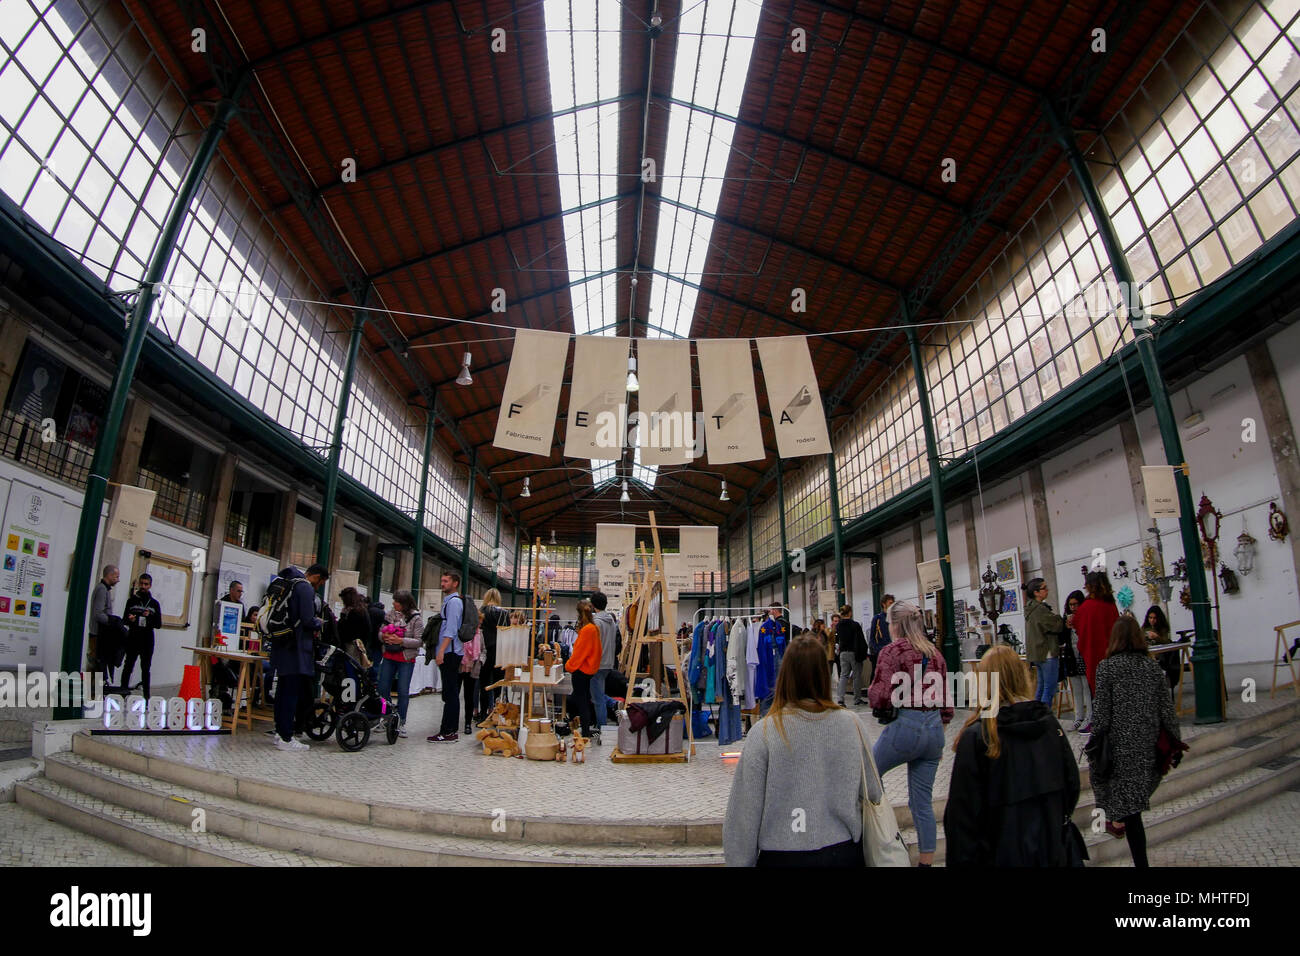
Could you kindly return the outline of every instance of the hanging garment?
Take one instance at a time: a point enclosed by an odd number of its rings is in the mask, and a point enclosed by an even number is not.
[[[733,701],[739,702],[744,694],[747,671],[745,660],[747,645],[747,629],[742,619],[737,619],[733,624],[729,635],[726,655],[727,661],[725,672],[729,687],[729,695]]]
[[[786,641],[786,628],[780,619],[767,618],[759,627],[757,684],[754,695],[760,700],[766,700],[772,696]]]
[[[718,717],[718,744],[724,746],[735,742],[743,737],[739,707],[730,694],[725,694],[717,709]]]
[[[692,643],[686,669],[688,685],[692,690],[692,696],[698,701],[702,699],[701,695],[707,675],[705,645],[709,624],[706,620],[696,625],[692,637]]]
[[[653,744],[668,728],[674,714],[684,713],[685,709],[680,701],[669,700],[629,704],[627,710],[630,730],[635,734],[645,728],[648,743]]]
[[[759,629],[762,621],[754,620],[747,625],[746,655],[746,682],[744,704],[745,710],[753,710],[757,703],[756,689],[757,685]]]

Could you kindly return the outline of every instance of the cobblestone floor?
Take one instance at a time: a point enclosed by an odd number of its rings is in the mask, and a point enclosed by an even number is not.
[[[743,750],[743,741],[721,749],[713,737],[697,742],[697,758],[686,765],[614,765],[607,756],[615,741],[615,729],[606,727],[604,747],[594,749],[586,766],[548,764],[482,756],[480,745],[471,739],[443,745],[426,742],[425,737],[437,731],[442,705],[439,695],[427,695],[411,699],[407,738],[391,747],[376,737],[361,753],[343,753],[332,738],[303,754],[286,754],[275,749],[259,724],[252,734],[242,730],[236,737],[103,737],[98,739],[149,754],[240,776],[375,803],[489,814],[497,807],[525,817],[543,816],[596,821],[677,822],[721,821],[725,810],[736,761],[720,759],[721,750]],[[961,710],[946,729],[946,745],[934,787],[935,800],[946,798],[952,762],[951,744],[965,719]],[[895,806],[907,804],[906,768],[900,766],[885,776],[886,790]],[[1241,719],[1284,702],[1263,700],[1249,705],[1230,700],[1229,717]],[[865,706],[855,708],[871,741],[883,731]],[[1061,718],[1078,755],[1085,738],[1070,731],[1071,715]],[[1183,733],[1189,741],[1207,730],[1184,718]]]
[[[45,818],[33,811],[14,803],[0,804],[0,866],[161,866],[151,859]]]
[[[1179,867],[1204,866],[1300,866],[1300,792],[1292,789],[1214,824],[1186,835],[1148,848],[1150,866]],[[1104,865],[1111,866],[1131,866],[1131,860],[1124,858]]]

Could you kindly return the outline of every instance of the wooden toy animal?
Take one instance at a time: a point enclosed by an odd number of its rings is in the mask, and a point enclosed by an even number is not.
[[[493,708],[483,722],[477,724],[481,728],[492,728],[505,726],[513,727],[518,725],[520,710],[517,704],[509,703],[502,698]]]
[[[579,727],[575,726],[570,742],[571,762],[577,764],[585,762],[585,751],[590,739],[581,736]]]

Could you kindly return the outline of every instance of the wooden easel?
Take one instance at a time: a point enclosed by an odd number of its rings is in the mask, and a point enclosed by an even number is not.
[[[640,546],[643,572],[637,598],[640,609],[627,650],[629,655],[624,666],[628,680],[627,702],[632,703],[632,693],[639,675],[642,649],[659,648],[661,653],[665,643],[670,649],[671,660],[677,671],[677,692],[672,697],[660,692],[658,700],[677,699],[685,706],[686,748],[679,754],[634,755],[623,754],[616,746],[611,755],[612,762],[635,763],[672,763],[687,762],[695,753],[691,721],[690,703],[686,695],[686,677],[677,648],[675,632],[670,631],[664,637],[663,622],[670,619],[668,615],[667,584],[663,569],[662,553],[654,511],[648,514],[654,550],[648,555],[643,542]],[[647,633],[647,611],[655,584],[659,584],[661,597],[660,632],[652,635]],[[667,686],[665,679],[659,686],[661,691]]]
[[[1285,631],[1290,628],[1300,626],[1300,621],[1293,621],[1275,627],[1276,645],[1273,659],[1272,678],[1272,684],[1270,692],[1270,700],[1275,696],[1276,690],[1290,688],[1300,697],[1300,678],[1297,674],[1297,660],[1289,655],[1285,664],[1280,663],[1283,654],[1289,651]],[[1288,669],[1292,678],[1290,682],[1281,685],[1277,684],[1278,670],[1284,667]]]

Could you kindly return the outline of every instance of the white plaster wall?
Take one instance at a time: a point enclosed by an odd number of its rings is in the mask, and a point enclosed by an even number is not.
[[[882,568],[883,570],[882,593],[892,593],[898,601],[916,602],[918,590],[915,555],[911,525],[886,536],[883,540]]]

